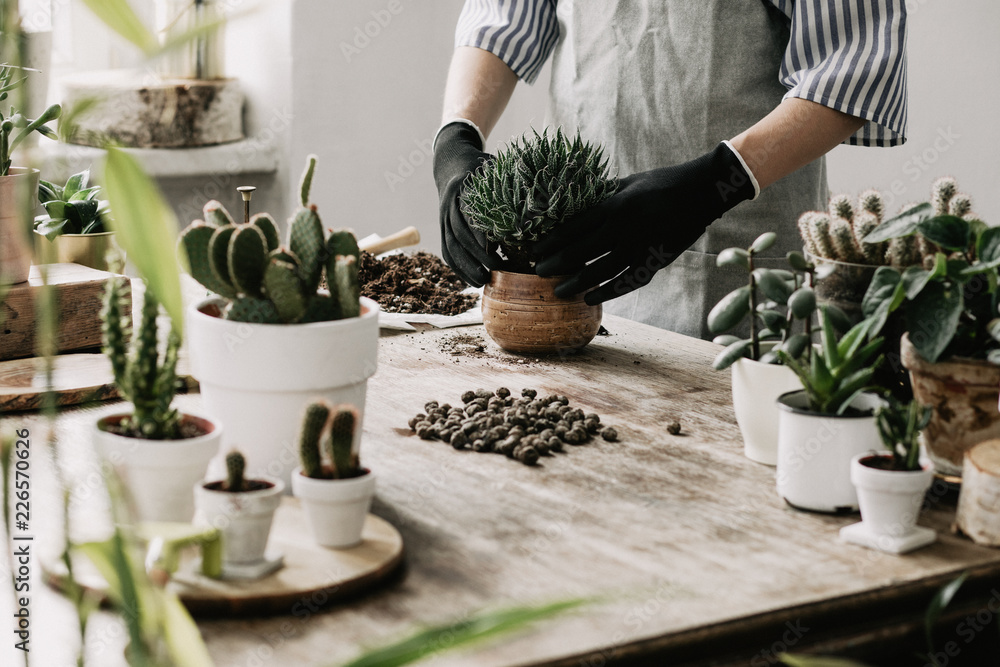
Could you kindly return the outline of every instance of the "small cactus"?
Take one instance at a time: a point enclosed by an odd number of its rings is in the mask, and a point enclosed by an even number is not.
[[[948,177],[943,177],[936,180],[932,185],[932,197],[931,202],[934,208],[935,215],[946,215],[950,213],[949,204],[957,192],[957,184],[954,178]]]
[[[245,223],[237,224],[219,201],[209,201],[204,208],[204,220],[195,221],[182,232],[180,242],[186,253],[191,275],[208,289],[229,301],[224,316],[228,319],[242,322],[275,323],[315,322],[354,317],[360,314],[358,279],[358,244],[350,231],[336,231],[327,239],[315,205],[307,205],[316,156],[310,156],[300,189],[304,205],[289,219],[287,243],[282,247],[275,221],[267,213],[258,213]],[[343,287],[328,297],[317,290],[326,271],[327,283]],[[338,269],[337,261],[339,255],[355,259]]]
[[[245,490],[245,480],[244,476],[245,468],[245,458],[239,451],[233,450],[227,454],[226,459],[227,477],[225,485],[225,489],[230,492],[238,493]]]
[[[328,441],[328,450],[333,466],[333,478],[342,479],[355,476],[359,466],[356,455],[352,454],[352,448],[355,430],[358,419],[358,412],[352,406],[340,406],[335,411],[330,421],[330,435]]]
[[[102,340],[104,352],[110,360],[116,384],[123,398],[134,405],[133,413],[120,423],[124,433],[132,437],[161,440],[179,438],[180,414],[171,405],[177,387],[176,368],[181,338],[179,333],[173,329],[168,333],[164,353],[160,354],[157,319],[160,305],[152,291],[146,290],[138,330],[134,333],[131,351],[126,342],[131,329],[131,319],[124,315],[123,301],[126,293],[118,276],[107,281],[102,314]]]
[[[849,196],[843,194],[832,197],[828,206],[828,211],[810,211],[802,214],[798,221],[798,227],[806,249],[813,256],[844,262],[881,266],[888,261],[889,243],[866,243],[862,239],[882,222],[885,210],[884,200],[878,191],[870,189],[860,194],[856,208],[852,203]]]
[[[324,400],[319,400],[309,405],[305,412],[299,439],[299,450],[301,467],[304,475],[313,478],[323,478],[324,474],[319,444],[321,436],[329,419],[330,411],[329,404]]]
[[[319,479],[343,479],[358,476],[360,467],[357,455],[352,452],[355,432],[359,421],[358,412],[353,406],[343,405],[333,408],[322,398],[308,405],[305,411],[299,439],[300,462],[304,476]],[[326,430],[326,452],[330,465],[324,467],[321,446]]]

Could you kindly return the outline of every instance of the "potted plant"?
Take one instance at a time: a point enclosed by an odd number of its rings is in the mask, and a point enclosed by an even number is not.
[[[853,327],[838,341],[827,306],[820,306],[821,343],[816,349],[808,348],[802,359],[797,360],[782,349],[777,353],[801,381],[802,389],[784,394],[777,401],[779,409],[777,479],[778,492],[793,508],[837,513],[857,510],[857,497],[850,480],[850,462],[854,456],[878,447],[880,441],[873,411],[882,403],[877,395],[863,392],[869,386],[881,357],[877,356],[882,339],[865,340],[871,321],[864,320]]]
[[[203,417],[181,413],[171,406],[178,383],[175,372],[181,336],[172,326],[167,336],[164,352],[160,352],[157,318],[160,310],[155,293],[146,289],[138,331],[132,333],[130,350],[127,342],[131,328],[130,318],[123,314],[123,287],[118,277],[108,280],[102,317],[104,350],[111,362],[117,388],[123,397],[133,405],[131,411],[114,413],[98,420],[92,432],[94,447],[103,460],[116,468],[131,496],[138,520],[190,522],[194,509],[191,489],[205,474],[209,461],[218,453],[222,430],[219,424]]]
[[[745,455],[752,460],[774,466],[777,461],[778,412],[775,402],[779,395],[800,387],[797,375],[781,363],[778,351],[783,349],[793,358],[799,358],[808,346],[811,330],[811,318],[817,304],[812,287],[816,268],[799,253],[788,253],[789,271],[756,267],[755,256],[772,245],[777,237],[772,231],[759,236],[748,248],[730,248],[722,251],[717,258],[717,266],[748,271],[748,285],[738,288],[721,299],[710,312],[707,319],[709,330],[718,335],[713,342],[727,346],[718,354],[712,366],[718,371],[732,366],[732,391],[734,412],[743,437]],[[720,333],[747,326],[749,330],[749,338]]]
[[[38,188],[39,170],[20,167],[11,167],[11,153],[34,131],[55,139],[55,132],[44,125],[60,116],[62,107],[54,103],[35,119],[28,119],[12,107],[6,116],[0,111],[0,285],[16,284],[27,280],[31,262],[30,230],[32,206],[26,206]],[[10,92],[18,88],[27,78],[19,76],[23,70],[10,65],[0,65],[0,101],[6,100]]]
[[[62,186],[43,180],[39,181],[38,200],[47,212],[34,218],[36,260],[41,263],[64,262],[75,263],[101,270],[119,273],[124,269],[124,254],[114,241],[114,233],[106,225],[109,206],[107,200],[100,200],[101,186],[88,186],[90,173],[89,169],[73,175]]]
[[[311,157],[300,187],[302,207],[290,218],[286,245],[279,245],[277,226],[269,214],[259,213],[250,218],[247,203],[243,223],[236,224],[222,205],[211,201],[205,207],[205,220],[192,223],[180,236],[193,277],[218,296],[194,305],[188,318],[191,365],[209,413],[227,425],[226,445],[238,445],[247,457],[247,466],[253,476],[265,474],[282,479],[288,489],[297,456],[295,447],[299,410],[312,397],[318,395],[336,403],[351,403],[363,417],[367,379],[376,371],[378,338],[378,305],[359,295],[357,241],[349,231],[334,232],[327,238],[315,206],[307,205],[316,158]],[[317,289],[324,273],[331,291]]]
[[[375,491],[375,475],[369,469],[360,467],[355,441],[358,430],[359,416],[355,407],[343,405],[333,408],[324,399],[309,403],[304,415],[299,440],[300,465],[292,475],[292,487],[294,495],[301,499],[316,542],[324,547],[347,548],[360,544],[365,520]]]
[[[851,480],[857,492],[862,522],[842,528],[840,534],[845,540],[892,553],[903,553],[933,542],[936,538],[935,531],[915,525],[926,492],[933,480],[933,464],[920,462],[919,434],[930,420],[931,410],[914,401],[903,403],[888,394],[886,404],[877,409],[876,418],[880,437],[887,451],[881,453],[869,452],[856,455],[851,463]]]
[[[863,300],[863,313],[873,321],[869,336],[897,327],[904,332],[900,344],[902,366],[908,369],[914,396],[919,403],[933,407],[932,418],[921,436],[938,473],[960,476],[964,452],[976,443],[1000,436],[1000,415],[997,410],[1000,388],[1000,328],[997,285],[1000,276],[1000,228],[991,227],[967,213],[963,216],[952,214],[968,210],[968,198],[959,194],[951,178],[935,182],[933,201],[918,205],[884,223],[865,238],[879,240],[918,237],[918,242],[933,249],[933,257],[922,266],[912,266],[902,271],[894,267],[879,267]]]
[[[233,450],[226,455],[227,476],[225,480],[197,484],[194,490],[196,510],[203,520],[220,531],[222,540],[222,576],[229,578],[258,578],[272,572],[281,565],[281,558],[266,559],[265,552],[274,515],[279,505],[285,487],[281,480],[274,478],[245,479],[245,458],[239,451]]]
[[[502,348],[511,352],[541,354],[573,350],[586,346],[598,332],[602,315],[602,306],[587,306],[582,294],[566,299],[555,297],[554,288],[567,277],[542,277],[537,275],[528,246],[562,224],[574,215],[602,201],[616,192],[619,182],[610,176],[602,148],[582,141],[578,135],[572,140],[558,129],[554,136],[545,131],[514,141],[467,178],[461,207],[472,227],[482,231],[490,243],[496,244],[504,260],[504,269],[492,271],[483,293],[482,306],[485,331]]]

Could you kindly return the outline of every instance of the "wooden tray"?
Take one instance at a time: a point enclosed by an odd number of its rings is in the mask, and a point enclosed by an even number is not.
[[[192,615],[200,617],[290,615],[307,602],[312,608],[354,596],[384,580],[399,567],[403,559],[403,539],[393,525],[370,513],[364,527],[362,543],[356,547],[338,550],[318,546],[312,540],[310,530],[298,499],[285,496],[276,514],[268,547],[269,552],[281,552],[284,557],[284,567],[264,578],[251,581],[232,581],[209,579],[195,572],[196,557],[186,559],[170,584]],[[89,564],[81,559],[79,567],[75,567],[79,584],[100,594],[106,583]],[[58,563],[43,563],[46,582],[61,590],[65,572]]]

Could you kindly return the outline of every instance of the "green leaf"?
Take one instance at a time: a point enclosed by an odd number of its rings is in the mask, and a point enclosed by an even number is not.
[[[713,338],[712,342],[718,345],[727,346],[732,345],[730,344],[743,340],[738,337],[734,335],[730,334],[722,334]]]
[[[864,237],[863,242],[868,243],[876,243],[899,237],[908,236],[916,232],[918,223],[932,216],[933,208],[930,203],[925,202],[906,210],[898,215],[886,220]]]
[[[749,269],[749,252],[740,248],[728,248],[721,251],[717,257],[716,263],[718,267],[725,267],[730,266]]]
[[[811,316],[816,308],[816,298],[815,293],[812,288],[805,286],[798,289],[790,295],[788,302],[788,306],[794,316],[799,319],[805,319]]]
[[[824,410],[828,414],[834,414],[841,415],[849,408],[852,401],[870,385],[874,374],[874,368],[865,368],[844,380],[830,396]]]
[[[752,341],[748,340],[737,340],[729,345],[718,354],[713,362],[713,370],[724,370],[741,358],[748,357],[752,346]]]
[[[1000,266],[1000,227],[988,227],[981,232],[977,239],[976,246],[976,254],[979,262],[994,267]]]
[[[766,232],[757,237],[751,245],[749,249],[750,253],[756,254],[764,251],[768,249],[773,245],[777,238],[777,234],[774,232]]]
[[[135,13],[127,0],[83,0],[85,5],[110,28],[119,35],[136,46],[147,55],[159,50],[159,44],[156,37]]]
[[[116,239],[147,283],[147,288],[154,293],[171,318],[175,329],[183,332],[183,305],[176,249],[177,219],[153,181],[145,173],[135,158],[117,148],[108,147],[103,173],[108,199],[116,215],[109,225],[116,234]]]
[[[786,317],[777,311],[765,309],[758,313],[767,328],[772,331],[780,331],[786,328],[788,324]]]
[[[838,332],[845,333],[851,329],[853,325],[851,320],[842,309],[831,304],[825,304],[827,315],[834,327]]]
[[[524,629],[535,623],[570,611],[588,602],[584,600],[570,600],[534,607],[520,607],[477,615],[465,620],[426,629],[391,645],[370,651],[350,662],[343,667],[397,667],[410,664],[441,651],[444,646],[453,650],[515,631]]]
[[[987,326],[987,330],[990,336],[996,341],[1000,342],[1000,318],[995,318],[989,322]]]
[[[40,221],[36,222],[35,229],[36,232],[46,237],[49,241],[53,241],[57,237],[66,232],[65,229],[71,222],[63,218],[56,219],[48,218],[44,218]]]
[[[917,225],[917,230],[923,237],[945,249],[953,251],[962,251],[967,250],[971,242],[971,232],[969,223],[960,217],[949,215],[942,215],[920,221]]]
[[[906,298],[911,300],[919,294],[932,277],[932,272],[925,270],[918,266],[911,266],[906,269],[902,275],[901,279]]]
[[[62,219],[67,217],[67,202],[58,200],[55,200],[44,203],[43,207],[49,216],[55,219]]]
[[[778,655],[779,660],[789,667],[870,667],[865,663],[842,658],[823,656],[816,656],[796,655],[783,653]]]
[[[64,187],[64,199],[71,199],[74,194],[87,187],[87,184],[89,180],[90,172],[88,169],[69,177]]]
[[[842,358],[838,348],[836,333],[830,320],[824,308],[821,308],[819,317],[822,330],[822,347],[824,354],[824,359],[828,368],[834,368],[838,366],[842,363]]]
[[[787,252],[786,258],[790,266],[797,271],[805,272],[814,268],[814,265],[806,259],[802,253],[796,251]]]
[[[778,347],[792,358],[797,359],[802,355],[810,341],[808,336],[802,333],[798,333],[791,336]]]
[[[781,305],[785,305],[791,293],[791,289],[787,283],[779,274],[772,270],[766,269],[756,269],[754,273],[757,283],[764,294],[770,299]]]
[[[862,302],[862,312],[864,317],[872,320],[872,326],[869,332],[869,336],[876,336],[884,326],[890,313],[896,309],[906,295],[900,273],[897,269],[891,267],[883,266],[877,269]]]
[[[66,198],[70,201],[81,201],[85,200],[89,201],[94,199],[101,191],[101,186],[94,186],[80,190],[79,190],[71,196]]]
[[[933,630],[942,613],[946,609],[968,577],[969,572],[965,571],[960,576],[946,584],[938,590],[925,612],[924,624],[927,647],[930,654],[934,654]]]
[[[929,362],[935,363],[950,343],[955,333],[964,302],[961,288],[947,286],[939,282],[929,282],[917,297],[912,300],[906,310],[906,327],[912,343],[922,357]]]
[[[49,201],[63,199],[63,190],[60,186],[44,180],[39,180],[38,202],[43,204]]]
[[[730,329],[737,325],[750,311],[750,286],[743,286],[731,292],[721,299],[710,312],[707,318],[708,329],[713,333],[719,333]]]

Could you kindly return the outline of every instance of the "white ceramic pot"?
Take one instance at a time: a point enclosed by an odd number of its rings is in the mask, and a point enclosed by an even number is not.
[[[933,481],[934,467],[929,461],[921,471],[898,471],[875,468],[866,465],[862,462],[870,458],[892,458],[888,455],[868,452],[854,456],[851,462],[851,481],[856,487],[862,520],[870,534],[877,536],[902,537],[913,532],[927,490]]]
[[[778,409],[775,401],[783,394],[801,388],[801,382],[792,370],[784,365],[768,364],[745,358],[739,360],[732,365],[732,392],[734,412],[743,438],[745,455],[752,460],[774,466],[777,462],[778,438]]]
[[[850,462],[856,455],[882,449],[873,410],[881,404],[881,398],[872,394],[861,394],[854,399],[850,406],[861,413],[841,416],[821,415],[808,410],[808,400],[803,390],[783,394],[778,400],[779,418],[778,455],[776,480],[779,495],[795,508],[822,512],[839,513],[856,511],[858,507],[857,495],[850,478]]]
[[[339,480],[310,478],[301,474],[301,468],[296,467],[292,475],[292,487],[294,495],[301,500],[316,542],[322,546],[337,548],[348,548],[360,543],[364,525],[375,490],[375,474],[370,471],[359,477]]]
[[[258,324],[229,321],[203,311],[211,311],[214,300],[203,301],[191,310],[188,319],[188,343],[193,374],[199,381],[206,412],[226,424],[225,448],[238,448],[247,457],[247,477],[273,476],[281,479],[290,488],[291,472],[298,462],[297,437],[304,409],[311,400],[321,396],[334,404],[351,404],[363,419],[367,380],[376,371],[378,342],[378,304],[366,298],[361,298],[362,314],[356,318],[305,324]],[[362,428],[357,428],[353,448],[358,453]]]
[[[219,529],[222,535],[223,564],[251,565],[263,561],[274,514],[280,504],[285,487],[282,481],[276,478],[258,478],[270,484],[269,488],[238,493],[209,488],[212,483],[194,485],[194,494],[196,511],[207,525]]]
[[[101,459],[115,467],[134,503],[137,521],[191,522],[194,512],[192,487],[204,477],[209,462],[218,451],[223,432],[220,425],[202,417],[185,414],[182,419],[195,421],[207,431],[206,435],[178,440],[151,440],[121,436],[104,430],[108,424],[117,423],[130,413],[123,413],[105,417],[97,421],[92,431],[93,444]]]

